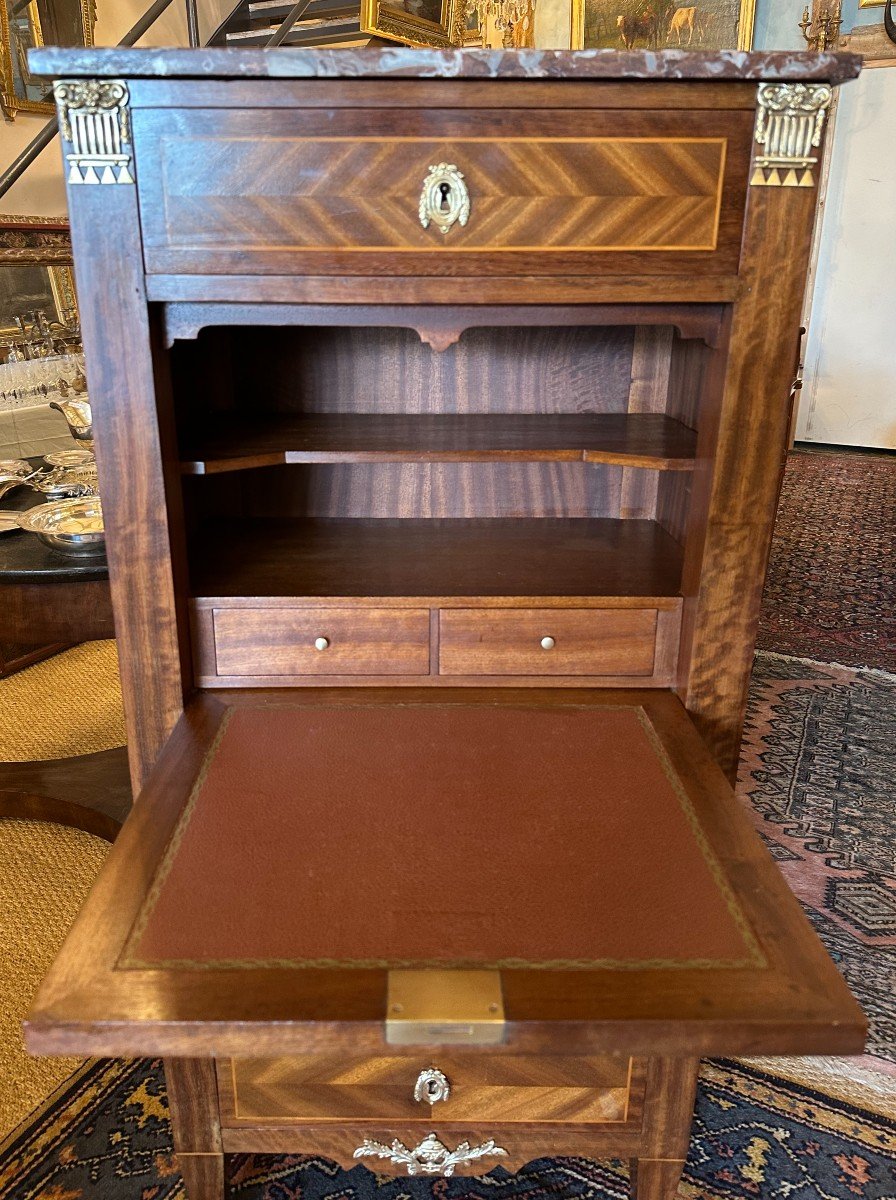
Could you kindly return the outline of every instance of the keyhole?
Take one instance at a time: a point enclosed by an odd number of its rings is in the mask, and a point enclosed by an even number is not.
[[[440,199],[439,206],[440,211],[447,212],[450,208],[449,199],[451,191],[451,185],[445,181],[439,184]]]
[[[437,1082],[430,1080],[427,1085],[428,1094],[431,1099],[431,1102],[438,1098],[438,1096],[440,1089]]]

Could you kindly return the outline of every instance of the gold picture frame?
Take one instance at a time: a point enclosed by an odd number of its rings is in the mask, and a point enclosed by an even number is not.
[[[72,251],[67,218],[9,214],[0,216],[0,341],[12,339],[19,334],[11,318],[31,308],[44,308],[51,320],[64,320],[65,314],[77,313],[77,302],[72,268]]]
[[[45,43],[92,46],[96,16],[95,0],[0,0],[0,104],[7,120],[14,120],[19,111],[52,115],[56,110],[52,99],[35,98],[34,91],[50,92],[52,81],[36,81],[32,79],[27,63],[27,50]]]
[[[691,49],[705,51],[729,49],[750,50],[753,43],[757,0],[715,0],[711,7],[707,2],[694,6],[679,4],[646,4],[639,0],[572,0],[571,48],[624,48],[618,22],[626,9],[635,16],[641,9],[663,10],[662,27],[656,31],[663,34],[654,41],[648,30],[646,36],[638,32],[632,48],[657,49]],[[598,37],[586,39],[586,15],[589,5],[598,10]],[[678,10],[686,11],[693,6],[697,11],[689,22],[682,22],[679,29],[673,29],[673,17]],[[724,8],[730,6],[730,25],[726,22]]]
[[[361,0],[361,32],[418,47],[447,48],[464,46],[466,38],[466,0]]]

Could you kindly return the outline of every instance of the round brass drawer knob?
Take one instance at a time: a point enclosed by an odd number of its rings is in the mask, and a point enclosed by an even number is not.
[[[543,650],[552,650],[555,646],[555,639],[550,636],[546,636],[541,639],[540,645]]]
[[[322,636],[315,639],[314,644],[314,648],[318,651],[323,651],[329,648],[330,642],[328,638]]]

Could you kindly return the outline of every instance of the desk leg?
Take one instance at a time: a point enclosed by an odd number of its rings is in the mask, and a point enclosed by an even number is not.
[[[632,1192],[633,1200],[673,1200],[687,1155],[694,1109],[699,1059],[654,1058],[648,1060],[643,1125],[643,1140],[641,1153],[630,1161]]]
[[[166,1059],[164,1065],[177,1163],[183,1177],[186,1200],[226,1200],[226,1187],[224,1157],[222,1149],[215,1065],[213,1059]]]

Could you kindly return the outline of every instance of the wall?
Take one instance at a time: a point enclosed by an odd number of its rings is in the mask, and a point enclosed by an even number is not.
[[[813,292],[808,303],[808,334],[804,357],[804,379],[795,436],[805,441],[896,449],[896,359],[893,354],[892,314],[896,311],[896,274],[893,270],[893,217],[896,207],[896,67],[871,68],[840,90],[834,123],[830,173],[819,237]],[[802,38],[796,24],[802,14],[803,0],[758,0],[754,43],[758,49],[799,48]],[[857,0],[844,0],[843,29],[846,33],[857,25],[882,23],[882,7],[859,8]]]

